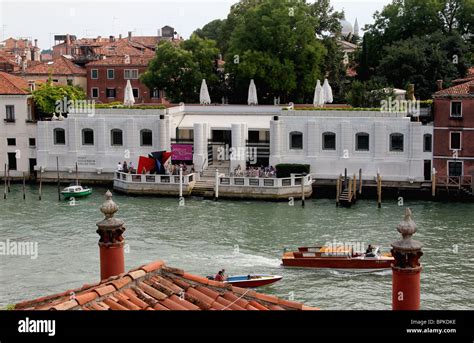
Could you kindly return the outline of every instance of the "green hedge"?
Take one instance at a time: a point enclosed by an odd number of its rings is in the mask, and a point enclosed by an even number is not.
[[[306,173],[306,174],[310,173],[310,165],[308,164],[278,164],[277,166],[276,164],[277,177],[279,178],[286,177],[290,177],[292,173],[293,174],[299,174]]]
[[[166,109],[166,106],[162,105],[135,105],[130,107],[126,106],[125,106],[121,103],[110,103],[106,104],[95,104],[95,108],[98,109],[157,109],[161,110]]]

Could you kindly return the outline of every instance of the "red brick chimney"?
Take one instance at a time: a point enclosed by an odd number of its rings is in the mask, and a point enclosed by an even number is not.
[[[437,86],[437,90],[439,91],[443,89],[443,80],[437,80],[436,82]]]
[[[416,225],[412,218],[412,213],[410,209],[406,207],[404,220],[397,226],[397,230],[402,234],[402,239],[393,243],[391,253],[395,260],[392,265],[392,310],[419,310],[420,306],[420,276],[422,268],[419,260],[423,253],[421,250],[421,243],[410,238],[416,231]]]
[[[100,265],[101,281],[115,275],[121,274],[125,271],[124,260],[124,246],[125,242],[122,235],[125,230],[123,221],[112,216],[118,211],[118,207],[112,199],[112,193],[108,190],[105,195],[106,200],[100,207],[101,212],[105,215],[104,219],[96,224],[98,227],[97,232],[100,237],[98,245],[100,250]]]
[[[128,31],[128,40],[131,41],[132,39],[132,31]]]

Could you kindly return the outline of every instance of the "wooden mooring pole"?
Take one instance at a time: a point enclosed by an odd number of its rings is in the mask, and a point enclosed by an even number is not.
[[[7,176],[8,188],[8,192],[9,194],[11,190],[10,185],[11,187],[11,181],[10,172],[9,165],[7,165]]]
[[[305,180],[305,175],[303,175],[301,179],[301,189],[302,195],[301,193],[302,201],[302,206],[304,209],[305,205],[305,192],[304,188],[305,184],[304,186]]]
[[[60,186],[60,182],[59,165],[59,158],[57,155],[56,159],[57,165],[57,187],[58,197],[58,201],[62,200],[61,199]]]
[[[354,203],[357,199],[357,194],[356,196],[357,190],[357,182],[356,175],[354,172],[353,179],[353,193]]]
[[[39,190],[39,199],[41,202],[42,198],[42,169],[40,166],[40,175]]]
[[[339,175],[336,181],[336,206],[339,207],[339,199],[341,191],[340,192],[341,186],[341,175]]]
[[[382,179],[379,172],[377,174],[377,193],[378,201],[377,199],[378,204],[378,208],[381,208],[382,198]]]
[[[5,162],[4,173],[4,199],[7,199],[7,165]]]
[[[362,170],[360,167],[359,172],[359,195],[363,194],[362,193]]]
[[[23,174],[23,183],[22,188],[23,196],[23,200],[26,200],[26,187],[25,185],[26,181],[26,177],[24,171]]]
[[[432,197],[435,197],[436,195],[436,170],[434,167],[432,170]]]

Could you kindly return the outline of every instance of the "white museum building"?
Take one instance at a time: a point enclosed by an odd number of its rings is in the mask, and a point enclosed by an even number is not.
[[[62,178],[74,178],[76,162],[79,170],[79,178],[86,180],[112,180],[118,162],[131,161],[136,167],[139,157],[157,151],[172,151],[174,145],[184,144],[192,147],[192,163],[197,172],[215,167],[216,160],[222,157],[222,151],[229,151],[229,170],[246,165],[262,166],[292,163],[310,164],[313,177],[323,179],[334,179],[347,168],[349,173],[355,173],[362,167],[364,178],[372,178],[379,170],[386,181],[425,181],[431,177],[432,149],[424,144],[427,135],[433,135],[433,127],[412,120],[403,113],[387,113],[376,111],[332,110],[328,109],[312,110],[296,110],[283,106],[211,105],[181,105],[162,110],[150,109],[97,109],[91,113],[71,113],[65,120],[44,121],[38,122],[37,143],[37,169],[41,168],[45,179],[56,178],[57,160]],[[232,149],[240,154],[232,154]]]

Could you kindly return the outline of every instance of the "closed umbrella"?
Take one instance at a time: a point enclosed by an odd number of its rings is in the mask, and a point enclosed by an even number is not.
[[[209,94],[205,78],[204,80],[203,78],[200,91],[200,104],[205,105],[207,105],[211,103],[210,95]]]
[[[333,97],[332,88],[329,83],[327,79],[325,79],[323,85],[324,102],[327,103],[332,103],[333,101]]]
[[[324,96],[323,89],[321,85],[320,80],[317,80],[317,83],[315,89],[313,104],[316,107],[322,106],[324,103]]]
[[[332,103],[333,101],[333,96],[332,89],[327,79],[325,79],[323,85],[324,103]]]
[[[127,106],[134,106],[132,105],[136,102],[135,101],[133,94],[133,90],[129,79],[127,82],[124,95],[124,105]]]
[[[251,79],[248,92],[248,105],[258,105],[258,103],[257,90],[253,79]]]

